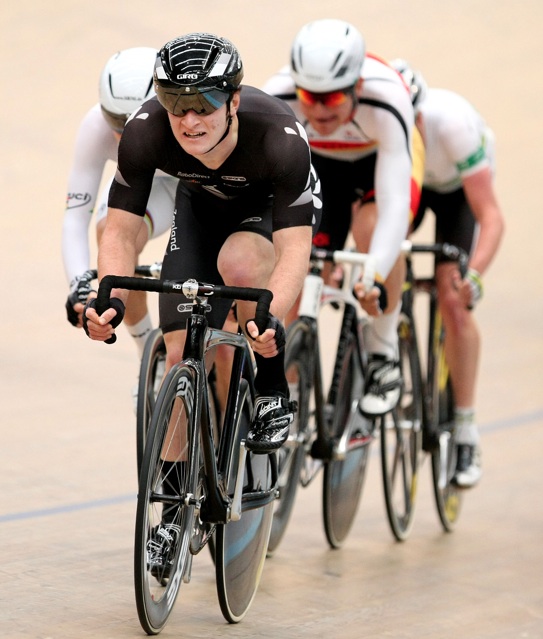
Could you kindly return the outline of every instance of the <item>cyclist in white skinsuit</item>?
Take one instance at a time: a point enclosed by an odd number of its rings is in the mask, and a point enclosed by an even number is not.
[[[350,229],[359,252],[367,252],[376,257],[378,266],[377,288],[365,292],[361,283],[356,288],[361,304],[373,317],[367,343],[370,356],[368,378],[359,409],[369,418],[386,413],[393,408],[399,398],[401,382],[398,358],[397,325],[405,264],[400,255],[401,244],[407,235],[411,212],[416,212],[422,177],[422,159],[414,152],[415,136],[421,142],[414,125],[414,113],[408,91],[396,72],[385,62],[366,53],[363,36],[351,25],[341,20],[319,20],[303,26],[293,42],[290,66],[284,68],[264,85],[264,90],[285,100],[305,127],[312,152],[312,162],[321,180],[323,201],[323,218],[313,244],[333,250],[343,248]]]
[[[469,271],[462,281],[455,264],[444,261],[436,265],[436,277],[439,303],[446,331],[446,355],[450,370],[455,399],[455,415],[458,450],[455,480],[458,486],[467,488],[475,485],[481,476],[479,436],[474,417],[475,390],[480,348],[480,336],[472,309],[481,298],[483,292],[482,277],[496,254],[504,231],[504,221],[493,185],[495,162],[494,136],[484,120],[471,104],[461,96],[449,90],[428,88],[421,74],[413,69],[403,60],[395,60],[390,64],[399,71],[410,88],[416,113],[416,122],[425,143],[426,158],[422,197],[414,228],[419,225],[426,209],[432,209],[436,217],[436,241],[458,245],[470,254]]]
[[[70,290],[66,306],[68,319],[74,326],[81,327],[83,309],[91,286],[85,276],[90,267],[89,227],[94,209],[97,208],[96,227],[98,241],[103,230],[107,213],[107,200],[111,179],[99,194],[100,185],[108,161],[117,164],[117,153],[122,131],[129,115],[145,101],[154,95],[153,74],[157,50],[145,46],[123,50],[113,55],[106,64],[100,77],[99,94],[100,102],[92,107],[83,118],[77,134],[73,161],[69,177],[67,199],[62,232],[62,250],[64,266]],[[176,178],[157,171],[138,239],[136,251],[140,254],[148,240],[164,233],[170,229],[172,223],[176,190],[178,182]],[[135,342],[141,357],[146,338],[153,327],[147,304],[145,293],[135,292],[130,295],[125,318],[128,330]]]

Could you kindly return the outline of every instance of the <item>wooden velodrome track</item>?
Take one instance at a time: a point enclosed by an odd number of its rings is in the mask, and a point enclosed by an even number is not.
[[[2,99],[1,178],[4,207],[1,218],[0,411],[0,637],[9,639],[122,638],[142,636],[135,609],[132,580],[133,527],[136,489],[134,423],[130,394],[137,372],[135,350],[123,329],[114,348],[94,343],[66,323],[64,312],[66,288],[60,255],[60,234],[66,184],[75,134],[81,117],[97,99],[98,76],[105,61],[116,50],[131,46],[160,46],[173,37],[194,30],[215,31],[236,42],[245,60],[246,82],[258,86],[288,59],[289,44],[301,25],[313,18],[340,17],[353,21],[366,36],[369,50],[387,58],[404,57],[422,69],[429,83],[459,91],[477,105],[496,132],[498,147],[498,190],[507,220],[507,234],[499,257],[485,281],[487,294],[477,313],[485,337],[477,405],[486,469],[481,486],[467,495],[458,529],[450,535],[442,533],[433,505],[428,464],[422,470],[417,519],[409,541],[394,543],[385,519],[377,454],[373,455],[361,507],[351,535],[342,551],[329,551],[321,526],[320,481],[299,494],[293,519],[276,557],[267,561],[258,595],[244,622],[231,628],[223,621],[215,595],[213,573],[206,553],[196,562],[191,585],[185,587],[163,636],[193,638],[240,637],[287,638],[310,637],[443,639],[460,637],[502,639],[543,637],[542,482],[543,419],[542,364],[541,149],[543,145],[541,72],[543,5],[540,1],[460,0],[453,2],[386,0],[372,3],[275,0],[190,3],[177,0],[85,3],[29,1],[3,4],[0,10]],[[147,249],[148,260],[160,259],[167,238],[158,238]]]

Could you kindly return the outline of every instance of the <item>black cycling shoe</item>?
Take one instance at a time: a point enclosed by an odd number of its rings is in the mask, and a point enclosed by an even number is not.
[[[258,396],[255,402],[254,413],[251,427],[246,440],[246,447],[254,453],[263,454],[276,451],[288,438],[290,425],[293,421],[297,406],[296,402],[290,401],[279,393],[274,396]]]
[[[165,580],[169,579],[175,555],[175,545],[180,532],[180,527],[175,524],[169,524],[161,523],[152,530],[152,534],[147,544],[147,563],[151,573],[160,583],[164,584]]]

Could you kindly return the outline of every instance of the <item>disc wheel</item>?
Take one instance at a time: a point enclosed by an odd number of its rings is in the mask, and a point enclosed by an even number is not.
[[[357,407],[363,390],[363,382],[360,356],[354,335],[349,333],[340,373],[336,405],[332,407],[330,427],[332,436],[337,443],[344,435],[348,439],[344,458],[333,458],[325,462],[323,480],[323,519],[326,538],[332,548],[339,548],[345,540],[353,524],[359,505],[368,462],[370,444],[372,440],[371,427],[370,423],[362,417]]]
[[[256,594],[265,561],[272,522],[276,475],[272,470],[273,463],[271,455],[257,455],[247,452],[243,469],[243,490],[241,506],[241,518],[237,521],[232,520],[225,524],[218,525],[215,532],[215,556],[218,598],[224,618],[230,623],[237,623],[245,616]],[[239,456],[242,452],[241,442],[245,439],[249,428],[252,411],[252,404],[247,386],[240,393],[240,404],[237,443],[232,451],[232,459],[228,465],[230,471],[227,483],[229,493],[232,497],[238,469]]]

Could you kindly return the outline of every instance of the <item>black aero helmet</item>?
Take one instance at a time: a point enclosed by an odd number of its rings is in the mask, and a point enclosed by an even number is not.
[[[155,89],[159,101],[166,110],[175,115],[183,115],[190,110],[205,115],[211,113],[226,103],[239,86],[243,77],[243,69],[241,59],[235,46],[228,39],[208,33],[192,33],[172,40],[162,47],[157,58],[154,75]]]

